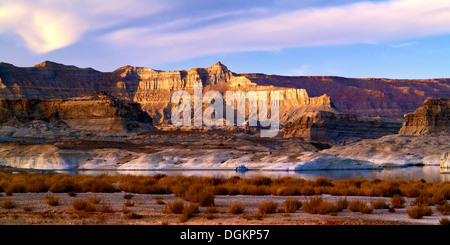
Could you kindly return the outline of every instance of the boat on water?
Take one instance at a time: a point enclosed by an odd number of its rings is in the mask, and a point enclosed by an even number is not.
[[[236,172],[243,173],[249,170],[248,169],[245,165],[241,165],[237,167],[236,168]]]

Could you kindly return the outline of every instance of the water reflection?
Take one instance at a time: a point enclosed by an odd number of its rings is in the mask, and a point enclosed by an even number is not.
[[[198,176],[221,177],[227,178],[235,176],[246,177],[244,178],[262,176],[273,178],[288,176],[296,178],[301,178],[311,180],[321,176],[331,179],[336,180],[354,178],[359,178],[371,180],[373,179],[390,180],[395,180],[399,179],[408,180],[418,180],[423,179],[429,182],[438,183],[446,181],[450,181],[450,174],[441,174],[439,166],[425,166],[421,167],[415,166],[414,167],[394,168],[379,170],[349,170],[295,171],[263,171],[251,170],[244,173],[239,173],[232,170],[159,170],[155,171],[151,170],[122,171],[110,170],[82,170],[56,171],[59,173],[66,173],[74,175],[94,175],[94,176],[103,174],[112,175],[123,175],[127,174],[132,175],[139,175],[152,176],[158,174],[164,174],[168,176]]]

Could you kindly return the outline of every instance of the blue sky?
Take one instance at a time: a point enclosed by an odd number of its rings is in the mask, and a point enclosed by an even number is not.
[[[32,0],[0,0],[0,61],[11,63],[21,67],[32,66],[45,60],[85,67],[90,67],[102,71],[111,71],[125,65],[142,66],[163,70],[176,70],[210,66],[219,60],[236,73],[260,73],[286,75],[404,78],[437,78],[450,77],[450,0],[384,0],[372,1],[338,0],[331,1],[319,0],[281,0],[277,1],[263,0],[236,1],[228,0],[153,0],[149,1],[137,0],[118,1],[96,0]]]

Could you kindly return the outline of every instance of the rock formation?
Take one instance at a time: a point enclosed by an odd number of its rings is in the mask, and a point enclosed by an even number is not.
[[[301,91],[306,90],[312,104],[319,101],[324,102],[331,97],[334,105],[340,112],[357,115],[375,115],[400,117],[420,106],[420,102],[429,96],[444,97],[450,95],[450,79],[406,80],[384,79],[363,79],[336,77],[281,76],[260,74],[237,74],[230,71],[224,65],[219,62],[208,68],[194,68],[187,71],[159,71],[142,67],[123,66],[112,72],[100,72],[90,68],[80,68],[47,61],[35,66],[23,68],[5,63],[0,63],[0,98],[53,99],[60,99],[103,91],[118,98],[138,102],[153,118],[155,123],[164,121],[170,112],[169,100],[172,92],[181,89],[190,92],[194,83],[201,82],[205,91],[213,89],[218,91],[233,90],[251,91],[272,90],[280,90],[286,93],[287,103],[293,106],[305,101]],[[328,95],[316,101],[312,99],[324,95]]]
[[[65,129],[79,131],[88,131],[118,133],[123,133],[143,129],[147,130],[152,128],[152,121],[149,115],[140,109],[140,105],[137,103],[124,101],[100,92],[95,94],[67,99],[0,99],[0,124],[3,126],[30,127],[34,124],[40,124],[40,127],[51,127],[54,129]]]
[[[355,115],[326,111],[307,112],[297,119],[288,122],[283,129],[285,138],[294,137],[301,137],[308,140],[320,142],[339,142],[343,143],[349,140],[369,139],[373,139],[381,137],[385,135],[394,134],[398,131],[402,124],[398,120],[379,117],[358,117]]]
[[[409,113],[404,116],[404,122],[402,127],[399,132],[399,134],[413,135],[428,134],[443,134],[450,135],[450,98],[427,98],[424,103],[423,106],[416,109],[413,113]]]

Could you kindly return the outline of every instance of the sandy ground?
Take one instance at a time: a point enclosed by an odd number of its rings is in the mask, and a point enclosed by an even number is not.
[[[103,224],[110,225],[125,225],[129,224],[158,225],[164,224],[173,225],[283,225],[416,225],[437,225],[442,217],[450,218],[441,214],[433,207],[433,215],[424,217],[420,219],[410,219],[406,213],[406,208],[398,209],[392,214],[386,209],[376,209],[370,214],[364,214],[357,212],[352,212],[347,209],[339,212],[337,216],[307,214],[302,208],[291,214],[281,213],[267,214],[263,219],[257,219],[254,214],[258,211],[257,207],[262,201],[271,200],[279,203],[279,207],[284,207],[284,201],[287,197],[275,196],[215,196],[217,211],[210,220],[205,217],[206,208],[200,207],[200,212],[185,222],[180,222],[178,214],[170,214],[161,212],[167,202],[179,199],[173,195],[134,194],[132,200],[136,205],[127,208],[133,213],[141,215],[140,219],[130,219],[121,211],[123,205],[127,200],[123,199],[125,193],[78,193],[76,197],[70,197],[67,193],[51,194],[60,199],[58,206],[49,206],[46,202],[46,193],[16,193],[12,196],[1,195],[0,203],[9,198],[15,202],[15,206],[11,209],[0,208],[0,224],[5,225],[99,225]],[[100,203],[96,204],[97,212],[81,212],[73,209],[72,202],[74,198],[84,199],[95,196],[103,199]],[[229,204],[236,201],[240,202],[245,205],[244,215],[228,214],[228,208]],[[380,197],[347,197],[348,201],[356,199],[363,201],[370,202],[370,200],[383,199],[389,203],[389,199]],[[99,212],[103,202],[109,202],[113,209],[113,213]],[[324,200],[335,201],[342,197],[323,195]],[[27,212],[23,210],[23,205],[27,205],[33,209]],[[157,204],[156,196],[161,198],[164,204]],[[305,196],[294,196],[300,200],[305,200]],[[412,199],[407,199],[407,208]]]

